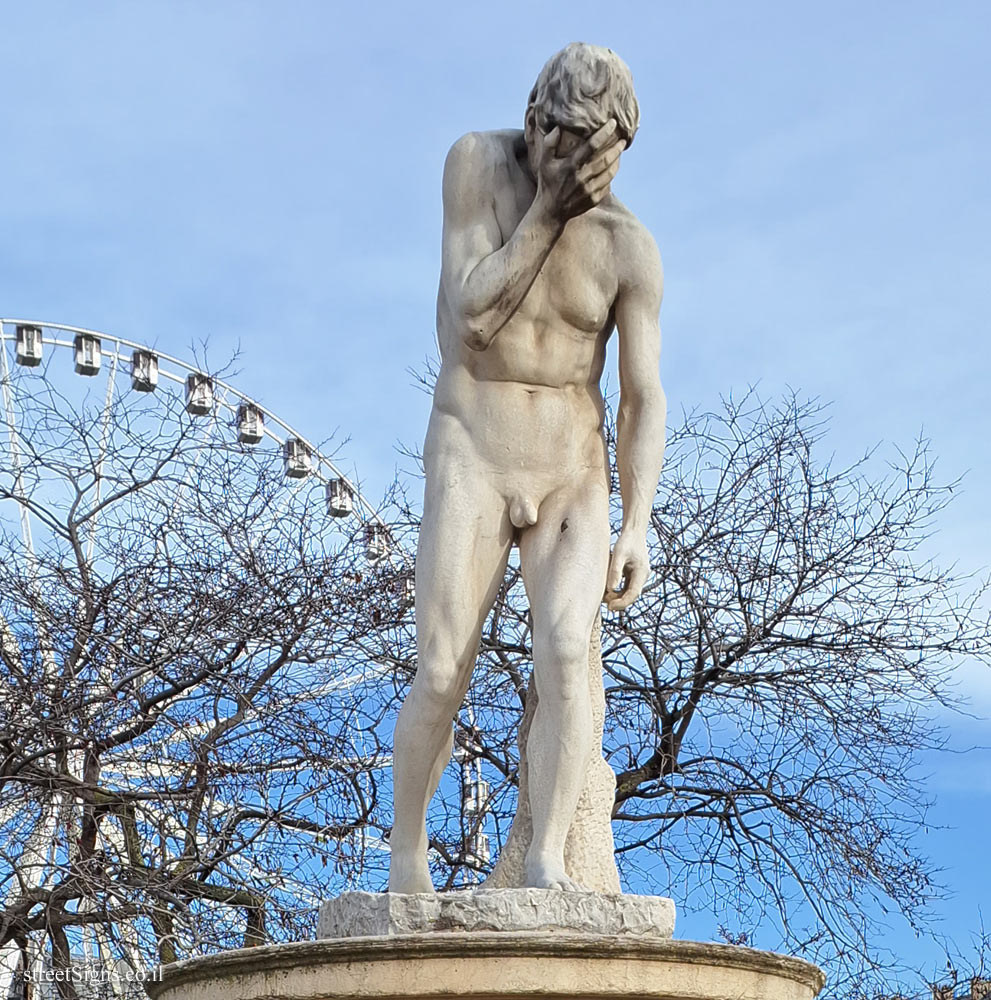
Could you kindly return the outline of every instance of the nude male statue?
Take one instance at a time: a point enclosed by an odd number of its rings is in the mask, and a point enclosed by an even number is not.
[[[621,157],[637,130],[639,112],[628,67],[610,50],[574,43],[555,55],[541,71],[526,110],[524,129],[471,133],[458,140],[448,154],[443,181],[444,222],[437,327],[442,359],[424,448],[425,502],[416,561],[417,673],[396,725],[394,759],[395,822],[391,836],[390,892],[432,892],[427,858],[426,809],[452,752],[452,721],[466,694],[484,623],[501,583],[512,543],[516,540],[532,618],[534,677],[539,699],[527,744],[533,836],[525,862],[526,885],[541,888],[579,889],[564,871],[564,848],[591,750],[592,717],[587,675],[590,635],[600,603],[622,610],[638,597],[649,570],[646,531],[663,459],[666,404],[659,375],[662,264],[652,235],[609,190]],[[613,326],[619,330],[618,464],[623,510],[622,528],[610,559],[609,474],[600,379]]]

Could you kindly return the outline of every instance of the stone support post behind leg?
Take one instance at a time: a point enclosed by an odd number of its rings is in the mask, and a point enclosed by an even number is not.
[[[597,615],[591,635],[588,676],[593,718],[592,752],[586,778],[566,843],[565,856],[566,875],[590,890],[606,893],[620,892],[621,888],[615,860],[611,821],[615,792],[615,775],[601,753],[605,707],[601,653],[601,621]],[[484,888],[516,888],[524,885],[524,860],[532,838],[532,825],[529,798],[526,746],[532,719],[538,700],[535,686],[531,681],[527,693],[525,710],[518,734],[519,760],[519,792],[517,810],[510,832],[492,873],[483,884]]]

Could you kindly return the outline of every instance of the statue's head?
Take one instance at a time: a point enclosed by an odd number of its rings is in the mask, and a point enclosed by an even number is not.
[[[563,130],[557,150],[564,155],[613,117],[617,123],[617,135],[625,140],[628,149],[639,126],[639,109],[629,68],[616,54],[607,48],[577,42],[570,44],[550,58],[541,71],[529,97],[525,122],[525,135],[528,147],[533,148],[534,130],[547,134],[557,125]]]

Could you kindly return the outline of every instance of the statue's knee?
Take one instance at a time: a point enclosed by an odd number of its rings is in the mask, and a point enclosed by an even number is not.
[[[588,693],[588,636],[581,626],[572,622],[564,621],[557,624],[548,631],[544,651],[543,673],[549,683],[553,685],[557,696],[566,699],[586,697]]]
[[[461,700],[464,683],[463,671],[451,656],[430,656],[420,660],[414,683],[415,697],[422,707],[434,707],[439,714],[450,714],[456,710]]]
[[[579,623],[567,620],[555,624],[550,630],[548,637],[549,650],[555,659],[563,663],[576,663],[587,664],[589,638],[587,630]]]

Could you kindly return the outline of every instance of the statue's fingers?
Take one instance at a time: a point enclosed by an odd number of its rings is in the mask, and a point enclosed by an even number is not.
[[[614,559],[611,560],[607,576],[605,596],[607,603],[615,596],[622,582],[623,574],[623,566]]]
[[[606,171],[617,161],[621,153],[626,147],[625,139],[619,139],[580,168],[577,173],[579,179],[592,179]]]
[[[561,134],[561,130],[559,126],[555,126],[550,132],[542,136],[542,141],[541,156],[546,156],[549,154],[553,154],[560,140]]]
[[[638,562],[632,568],[624,595],[629,598],[627,603],[631,603],[638,598],[646,581],[648,573],[648,566]]]
[[[619,160],[617,159],[610,163],[600,172],[588,178],[580,181],[587,192],[597,192],[607,187],[614,180],[619,168]]]
[[[611,118],[595,132],[577,149],[579,162],[583,162],[600,150],[607,146],[612,139],[618,126],[615,119]]]
[[[611,611],[621,611],[630,605],[637,595],[630,592],[630,588],[626,587],[622,592],[613,594],[606,602],[607,609]]]
[[[608,191],[610,185],[616,174],[616,168],[599,175],[592,183],[582,185],[587,197],[592,204],[598,204]]]

